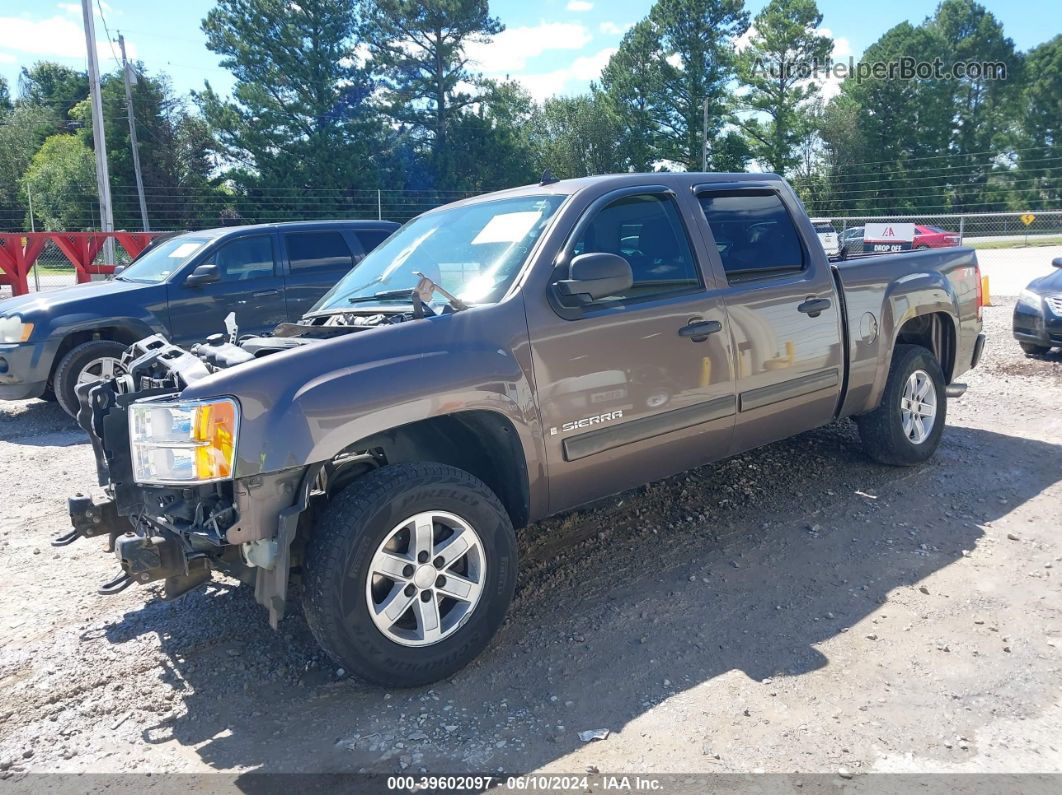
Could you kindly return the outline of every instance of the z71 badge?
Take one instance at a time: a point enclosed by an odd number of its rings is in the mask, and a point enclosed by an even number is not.
[[[564,423],[560,428],[554,427],[550,427],[550,435],[554,436],[560,433],[568,433],[572,431],[589,427],[594,425],[607,423],[622,418],[623,414],[621,409]]]

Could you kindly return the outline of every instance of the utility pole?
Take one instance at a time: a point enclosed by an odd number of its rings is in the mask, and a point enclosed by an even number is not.
[[[702,106],[703,113],[702,132],[702,172],[708,172],[708,107],[709,101],[706,97]]]
[[[82,0],[82,8],[87,46],[89,78],[92,106],[93,136],[96,159],[96,170],[101,216],[102,231],[110,233],[114,230],[104,127],[98,58],[91,0]],[[104,256],[108,264],[115,264],[114,246],[113,237],[107,237],[104,244]]]
[[[144,233],[150,231],[139,156],[139,147],[136,130],[131,88],[131,68],[127,62],[124,36],[119,32],[118,41],[122,56],[123,78],[124,83],[133,162],[143,229]]]

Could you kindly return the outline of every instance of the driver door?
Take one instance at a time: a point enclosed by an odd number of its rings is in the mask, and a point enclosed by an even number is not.
[[[269,332],[286,319],[285,288],[284,278],[277,270],[274,236],[271,232],[224,240],[199,260],[197,265],[212,263],[217,266],[220,277],[216,282],[188,287],[183,282],[170,285],[169,308],[172,341],[179,345],[198,342],[213,334],[225,332],[224,318],[233,311],[241,334],[257,334]],[[185,277],[193,271],[193,267],[188,269]]]
[[[551,511],[557,511],[695,466],[727,454],[735,421],[736,401],[731,371],[726,312],[720,295],[705,278],[703,243],[687,233],[691,209],[670,192],[649,188],[604,195],[580,220],[563,256],[602,252],[620,255],[630,263],[634,284],[623,294],[600,299],[576,311],[559,310],[544,296],[525,305],[529,316],[533,364],[545,437]]]

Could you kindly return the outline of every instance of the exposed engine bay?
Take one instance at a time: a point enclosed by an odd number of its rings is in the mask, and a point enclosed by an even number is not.
[[[238,337],[234,329],[225,334],[216,334],[186,350],[172,344],[162,335],[154,335],[139,341],[130,347],[123,358],[123,367],[130,377],[129,382],[121,386],[122,391],[169,389],[179,390],[214,372],[236,366],[266,356],[348,334],[416,319],[413,312],[369,313],[352,311],[332,313],[304,318],[300,323],[283,323],[277,326],[272,335]]]

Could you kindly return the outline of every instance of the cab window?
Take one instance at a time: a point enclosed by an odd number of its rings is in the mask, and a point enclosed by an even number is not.
[[[274,263],[273,240],[271,235],[259,235],[261,236],[244,237],[223,245],[215,252],[211,259],[218,268],[223,281],[247,281],[274,276]]]
[[[354,264],[349,247],[341,234],[334,231],[287,233],[285,239],[290,265],[293,272],[316,270],[340,270],[344,272],[350,269]]]
[[[572,255],[601,252],[619,254],[632,266],[633,286],[622,295],[611,296],[596,303],[608,303],[623,300],[644,298],[701,287],[703,283],[689,244],[683,223],[673,199],[655,193],[621,198],[602,209],[585,228],[572,247]]]
[[[702,194],[699,199],[716,244],[729,282],[799,272],[805,267],[804,252],[797,229],[779,196],[772,191],[724,191]]]

